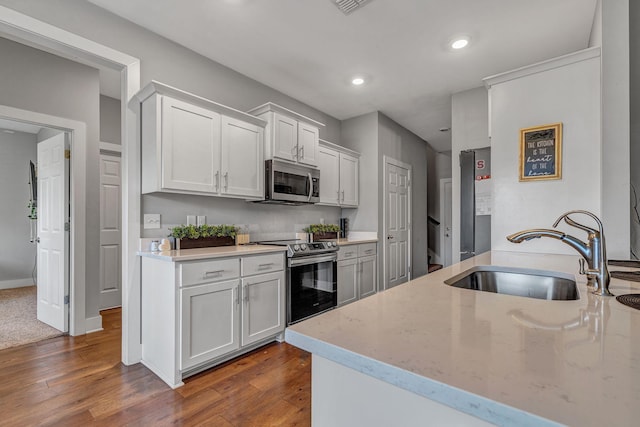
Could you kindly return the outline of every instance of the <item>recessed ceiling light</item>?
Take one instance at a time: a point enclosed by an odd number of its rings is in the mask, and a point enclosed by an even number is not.
[[[356,86],[358,86],[364,84],[365,82],[364,78],[360,77],[356,77],[352,79],[351,83]]]
[[[455,50],[458,50],[468,46],[468,45],[470,41],[470,37],[466,36],[458,36],[460,37],[455,37],[450,43],[450,47]]]

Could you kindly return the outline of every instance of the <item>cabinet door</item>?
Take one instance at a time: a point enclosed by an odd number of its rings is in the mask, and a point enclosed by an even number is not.
[[[242,295],[243,299],[242,324],[242,345],[244,346],[282,332],[285,327],[285,303],[284,272],[275,272],[242,279]]]
[[[317,166],[317,154],[319,142],[319,131],[317,127],[302,122],[298,122],[298,162],[301,163],[313,166]]]
[[[359,275],[358,280],[359,298],[363,298],[377,292],[377,268],[376,255],[373,256],[363,257],[358,259]]]
[[[177,100],[167,97],[162,98],[162,189],[213,193],[217,192],[215,175],[218,170],[220,158],[220,114]]]
[[[239,338],[239,279],[225,282],[195,286],[180,290],[181,308],[181,361],[180,366],[183,371],[238,349],[240,345]],[[166,330],[166,334],[173,333]]]
[[[274,112],[273,129],[273,156],[279,158],[296,162],[297,158],[298,145],[297,141],[298,135],[298,122],[294,119],[275,113]]]
[[[320,203],[327,205],[330,205],[339,206],[339,154],[337,151],[324,147],[319,147],[318,152],[318,166],[320,170]]]
[[[354,301],[358,299],[357,287],[358,259],[350,259],[343,261],[338,261],[337,266],[337,304],[340,306]]]
[[[339,165],[340,171],[340,188],[341,194],[340,205],[345,206],[358,207],[359,166],[359,160],[358,158],[341,153]]]
[[[222,116],[221,170],[221,194],[259,198],[264,198],[264,159],[263,155],[264,137],[264,130],[258,126],[239,120]]]

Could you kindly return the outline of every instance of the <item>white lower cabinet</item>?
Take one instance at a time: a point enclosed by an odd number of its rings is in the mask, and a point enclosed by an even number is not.
[[[240,320],[238,314],[239,307],[238,296],[240,280],[235,280],[189,287],[180,290],[181,312],[181,369],[187,369],[236,350],[240,348],[239,329]]]
[[[376,243],[367,243],[369,244],[351,245],[341,247],[338,256],[337,270],[338,306],[347,304],[376,293],[377,291],[377,266]]]
[[[142,258],[142,305],[141,313],[142,363],[172,387],[181,387],[183,378],[223,362],[280,337],[285,328],[285,252],[267,254],[180,262],[147,257]]]
[[[242,292],[243,296],[242,313],[242,337],[241,344],[245,346],[278,334],[284,330],[285,324],[285,296],[284,275],[281,271],[242,279]]]

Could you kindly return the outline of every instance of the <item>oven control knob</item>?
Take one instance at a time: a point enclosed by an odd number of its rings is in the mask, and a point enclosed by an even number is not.
[[[335,242],[330,242],[330,246],[332,247],[336,247],[337,245],[337,243]]]
[[[303,244],[300,245],[301,249],[302,251],[303,249],[303,251],[307,249],[307,245],[303,243]]]
[[[297,244],[296,243],[293,247],[294,252],[295,251],[299,251],[300,250],[300,246]]]

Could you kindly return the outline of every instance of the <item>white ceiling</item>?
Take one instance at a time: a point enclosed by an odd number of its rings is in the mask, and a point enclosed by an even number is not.
[[[451,94],[482,85],[482,78],[588,47],[588,43],[597,0],[371,0],[360,9],[346,16],[329,0],[193,0],[186,2],[171,0],[88,0],[93,3],[284,93],[341,120],[378,110],[429,142],[438,151],[450,150],[450,134],[438,131],[451,125]],[[448,49],[448,41],[456,34],[469,34],[472,39],[468,48],[454,52]],[[362,87],[352,87],[349,83],[351,77],[359,73],[367,75],[371,80]]]

